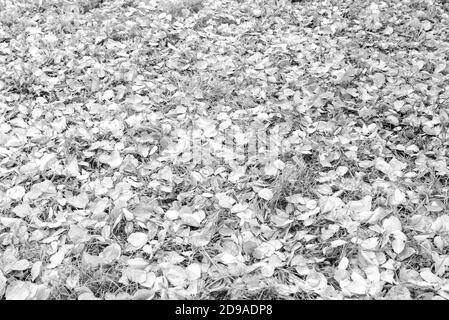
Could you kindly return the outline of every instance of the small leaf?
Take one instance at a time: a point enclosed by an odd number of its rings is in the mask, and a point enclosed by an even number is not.
[[[392,247],[395,253],[400,254],[405,248],[405,244],[407,239],[405,235],[405,234],[400,231],[395,231],[393,234],[393,236]]]
[[[318,292],[326,288],[327,284],[327,280],[325,276],[321,273],[314,271],[316,270],[311,270],[307,276],[305,284],[306,284],[310,291]]]
[[[130,281],[137,283],[143,283],[145,282],[147,278],[147,274],[145,270],[138,269],[136,268],[129,267],[125,269],[123,273]]]
[[[17,261],[10,266],[10,269],[16,271],[23,271],[29,268],[31,264],[30,263],[29,261],[25,259],[22,259]]]
[[[34,215],[37,211],[36,209],[31,208],[29,204],[27,203],[21,203],[21,204],[13,208],[12,211],[15,215],[21,218],[23,218],[30,215]]]
[[[406,198],[406,196],[399,188],[395,188],[394,192],[393,193],[389,199],[389,204],[392,206],[396,206],[402,204]]]
[[[100,162],[108,165],[113,169],[119,168],[123,161],[123,159],[120,154],[117,150],[115,150],[110,154],[102,154],[98,157],[98,161]]]
[[[133,233],[128,237],[128,241],[132,246],[136,248],[140,248],[144,246],[147,242],[148,241],[148,237],[146,233],[140,232],[134,232],[136,233]]]
[[[218,204],[222,207],[225,208],[231,208],[236,201],[232,197],[228,196],[224,193],[217,193],[215,196],[219,202]]]
[[[7,280],[2,271],[1,269],[0,271],[0,299],[1,299],[6,289],[6,286]]]
[[[108,264],[120,258],[121,254],[121,248],[119,244],[115,243],[113,243],[105,248],[101,254],[98,256],[103,259],[102,260],[103,263]]]
[[[198,263],[194,263],[187,266],[186,270],[188,279],[191,280],[195,280],[200,279],[201,275],[201,265]]]
[[[164,275],[171,284],[176,287],[181,286],[184,284],[187,279],[188,276],[186,270],[180,266],[171,266],[168,270],[164,271]]]
[[[175,220],[179,218],[179,211],[177,210],[170,209],[165,212],[165,216],[170,220]]]
[[[74,243],[77,244],[87,242],[89,239],[88,230],[78,225],[71,225],[68,234],[69,239]]]
[[[190,214],[182,214],[180,215],[181,219],[184,224],[189,225],[193,227],[200,227],[201,222],[205,217],[206,216],[204,211],[202,210],[200,210]]]
[[[34,263],[33,264],[31,270],[31,281],[34,281],[40,274],[42,266],[42,261],[38,261]]]
[[[25,188],[21,186],[16,186],[12,188],[11,188],[6,191],[6,195],[12,200],[18,200],[22,199],[25,194]]]
[[[425,281],[429,283],[435,284],[442,283],[443,281],[443,280],[434,274],[429,268],[424,268],[420,273],[421,278]]]
[[[433,201],[428,205],[426,205],[426,209],[427,208],[429,212],[440,212],[444,210],[444,203],[442,201],[438,200],[434,201]]]
[[[29,287],[26,282],[22,281],[16,281],[11,284],[10,284],[6,290],[5,295],[5,299],[8,300],[25,300],[29,298],[31,294]]]
[[[397,217],[393,216],[392,216],[384,220],[383,221],[383,226],[384,232],[388,234],[392,233],[396,231],[401,231],[402,229],[401,223],[399,219]]]
[[[102,98],[104,100],[109,100],[113,98],[114,98],[115,94],[114,96],[114,91],[109,89],[110,90],[107,90],[103,93]]]
[[[78,209],[82,209],[86,208],[87,204],[89,203],[89,199],[88,195],[84,192],[76,196],[71,196],[67,198],[67,203],[72,206]]]
[[[46,266],[46,268],[51,269],[61,264],[64,259],[65,255],[68,250],[67,246],[63,246],[54,254],[50,257],[50,264]]]
[[[390,289],[385,297],[385,299],[390,300],[412,300],[410,291],[409,290],[405,285],[395,285]]]
[[[296,204],[300,203],[301,204],[305,204],[306,202],[304,198],[303,198],[301,194],[294,194],[287,197],[286,196],[286,201],[290,203]]]
[[[324,197],[320,198],[319,203],[320,208],[322,213],[325,213],[333,211],[333,210],[338,208],[344,206],[344,203],[340,198],[332,196],[328,196],[330,197]]]

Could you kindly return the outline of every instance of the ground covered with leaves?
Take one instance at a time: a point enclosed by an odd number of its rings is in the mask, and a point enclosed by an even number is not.
[[[92,1],[0,0],[0,299],[449,299],[449,238],[448,161],[449,151],[449,4],[439,0],[319,0],[294,3],[280,1],[116,0]]]

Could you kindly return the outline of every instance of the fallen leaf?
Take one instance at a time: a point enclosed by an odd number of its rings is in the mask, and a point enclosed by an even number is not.
[[[119,259],[121,255],[121,248],[119,244],[115,243],[113,243],[105,248],[99,256],[102,260],[102,263],[107,264],[109,264]]]
[[[203,210],[199,210],[192,213],[184,213],[186,214],[181,213],[180,217],[183,223],[190,226],[195,227],[200,227],[200,225],[203,220],[206,216],[204,211]]]
[[[12,209],[12,212],[17,216],[21,218],[27,217],[28,216],[32,216],[36,214],[37,212],[37,210],[30,207],[31,206],[27,203],[22,203]]]
[[[407,239],[404,233],[403,233],[399,231],[395,231],[394,233],[393,231],[393,236],[392,247],[394,252],[398,254],[400,254],[405,248],[406,241]]]
[[[89,239],[88,230],[78,225],[71,225],[68,234],[69,239],[74,243],[77,244],[83,243],[88,241]]]
[[[215,196],[219,202],[220,203],[218,203],[221,207],[230,209],[236,201],[232,197],[228,196],[224,193],[216,193]]]
[[[11,268],[9,269],[16,271],[23,271],[29,268],[30,268],[31,264],[30,263],[27,259],[22,259],[17,261],[8,267]]]
[[[17,200],[15,201],[22,199],[25,194],[25,188],[21,186],[16,186],[12,188],[11,188],[6,191],[6,195],[12,200]]]
[[[117,150],[113,150],[111,154],[105,154],[107,153],[102,154],[98,157],[98,161],[100,162],[108,165],[113,169],[119,168],[123,161],[123,159],[120,154]]]
[[[258,191],[258,196],[265,200],[269,201],[270,200],[273,198],[273,193],[271,189],[265,188],[263,188]]]
[[[128,267],[123,272],[123,273],[130,281],[141,284],[145,282],[147,278],[147,272],[144,270]]]
[[[88,195],[84,192],[76,196],[73,196],[67,197],[67,203],[72,206],[79,209],[85,209],[88,203],[89,203],[89,199]]]
[[[139,249],[144,246],[147,242],[148,241],[148,237],[146,233],[140,232],[134,232],[136,233],[132,233],[128,238],[128,242],[134,247]]]
[[[389,290],[385,297],[388,300],[412,300],[410,291],[409,290],[406,286],[402,285],[395,285]]]
[[[188,275],[185,269],[179,266],[171,266],[168,270],[164,271],[164,275],[171,284],[176,287],[181,286],[186,282]]]
[[[15,281],[7,287],[5,294],[5,299],[8,300],[26,300],[30,297],[31,293],[30,289],[27,283],[23,281]]]
[[[314,271],[316,270],[311,270],[307,275],[305,283],[311,291],[316,292],[318,293],[326,288],[327,284],[327,280],[325,276],[321,273]]]
[[[201,265],[198,263],[194,263],[187,266],[186,270],[188,279],[192,281],[193,280],[195,280],[200,279],[201,275]]]
[[[386,234],[390,234],[396,231],[401,231],[402,229],[401,223],[399,219],[397,217],[393,216],[383,220],[383,229]]]

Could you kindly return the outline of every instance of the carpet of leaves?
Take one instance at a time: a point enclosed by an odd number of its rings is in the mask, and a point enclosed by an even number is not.
[[[449,166],[449,3],[436,0],[322,0],[298,2],[217,0],[176,7],[174,0],[169,5],[151,0],[64,1],[60,0],[0,0],[0,299],[449,299]],[[245,157],[219,142],[231,128],[238,146],[246,145],[249,131],[278,132],[283,151],[276,157]],[[200,164],[193,162],[188,138],[193,129],[202,137],[202,148],[211,152]]]

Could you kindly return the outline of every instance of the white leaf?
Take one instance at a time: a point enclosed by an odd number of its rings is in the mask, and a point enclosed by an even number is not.
[[[444,234],[449,232],[449,215],[445,214],[436,218],[434,222],[432,223],[431,227],[432,231],[433,231],[440,234]]]
[[[332,196],[328,196],[330,197],[324,197],[320,198],[319,203],[320,208],[322,213],[327,213],[332,211],[337,208],[344,206],[344,203],[340,198]]]
[[[123,273],[130,281],[137,283],[143,283],[146,281],[147,277],[147,272],[144,270],[129,267],[125,269]]]
[[[342,239],[338,239],[331,242],[331,247],[334,248],[345,245],[348,242]]]
[[[22,199],[25,194],[25,188],[21,186],[15,186],[15,187],[8,189],[6,192],[7,197],[8,197],[12,200],[18,200]]]
[[[67,165],[66,170],[66,171],[69,176],[78,177],[80,174],[79,169],[78,162],[76,158],[72,158]]]
[[[231,208],[236,201],[231,197],[228,196],[224,193],[217,193],[215,196],[219,202],[219,205],[224,208]]]
[[[356,201],[352,201],[348,202],[347,206],[348,210],[359,212],[370,211],[371,209],[372,196],[365,196],[362,200]]]
[[[287,197],[286,196],[286,201],[290,203],[297,204],[297,203],[304,204],[305,204],[305,200],[302,196],[301,194],[294,194]]]
[[[195,280],[200,279],[201,275],[201,265],[198,263],[194,263],[187,266],[186,270],[188,279],[191,280]]]
[[[306,284],[310,290],[315,291],[313,292],[318,292],[324,289],[327,285],[327,280],[325,276],[321,273],[314,271],[316,270],[311,270],[307,276],[306,280]]]
[[[392,233],[396,231],[401,231],[401,229],[402,229],[400,220],[396,217],[394,216],[392,216],[384,220],[383,221],[383,226],[384,232],[388,234]]]
[[[420,272],[420,275],[422,279],[429,283],[433,283],[437,284],[441,282],[443,282],[443,280],[434,274],[430,269],[426,268]]]
[[[31,206],[27,203],[21,203],[21,204],[13,208],[12,211],[15,215],[21,218],[23,218],[29,215],[32,215],[37,212],[37,210],[30,207]]]
[[[49,154],[46,154],[39,159],[38,163],[39,169],[40,171],[44,171],[50,167],[50,166],[56,162],[57,162],[57,155],[53,153]]]
[[[368,280],[374,283],[378,283],[380,280],[380,274],[378,266],[374,265],[368,265],[364,270],[366,276]]]
[[[144,246],[147,243],[148,239],[148,235],[142,232],[135,232],[130,235],[127,240],[132,246],[136,248],[140,248]]]
[[[98,161],[102,163],[107,164],[113,169],[120,167],[123,161],[123,159],[120,154],[117,150],[114,150],[110,155],[106,154],[102,154],[98,157]]]
[[[357,273],[353,272],[351,276],[352,280],[353,281],[346,282],[344,286],[342,286],[343,291],[345,294],[350,296],[355,295],[365,295],[367,291],[367,284],[364,278],[357,274]]]
[[[180,216],[184,224],[189,225],[195,227],[199,227],[201,223],[201,222],[205,217],[205,212],[202,210],[200,210],[190,214],[181,214],[181,216]]]
[[[33,281],[40,275],[42,264],[43,264],[42,261],[38,261],[34,263],[33,264],[31,270],[31,280]]]
[[[443,211],[445,206],[443,202],[439,200],[435,200],[437,201],[433,201],[428,205],[426,205],[426,208],[431,212],[439,212]]]
[[[22,271],[27,269],[30,267],[30,263],[29,261],[25,259],[22,259],[17,261],[10,266],[10,269],[16,271]]]
[[[169,268],[164,273],[164,275],[171,284],[176,287],[184,284],[187,278],[187,273],[185,269],[179,266],[172,266]]]
[[[397,231],[393,233],[393,236],[392,247],[395,253],[399,254],[400,253],[405,249],[406,238],[405,234],[400,231]]]
[[[6,286],[7,280],[2,271],[1,269],[0,271],[0,299],[1,299],[6,289]]]
[[[156,274],[153,272],[148,272],[146,275],[146,280],[144,282],[140,283],[143,286],[148,288],[152,288],[155,282],[156,278]]]
[[[349,265],[349,259],[347,257],[343,257],[340,262],[337,268],[340,270],[346,270]]]
[[[174,220],[178,219],[179,215],[179,211],[177,210],[170,209],[165,212],[165,216],[170,220]]]
[[[107,90],[103,93],[102,99],[105,100],[109,100],[113,98],[114,98],[115,95],[113,90],[109,89]]]
[[[51,264],[47,265],[47,269],[51,269],[61,264],[64,259],[66,253],[68,249],[66,248],[68,247],[61,247],[55,254],[50,257],[50,263]]]
[[[99,255],[103,260],[102,262],[106,264],[108,264],[118,259],[121,255],[121,248],[119,244],[115,243],[113,243],[105,248],[101,254]]]
[[[242,212],[248,208],[248,206],[245,202],[245,204],[238,203],[234,205],[231,209],[231,213],[237,213]]]
[[[70,228],[68,234],[69,239],[74,243],[77,244],[85,242],[89,240],[88,230],[78,225],[74,224],[70,226]]]
[[[223,263],[228,265],[234,263],[238,262],[238,261],[235,255],[230,254],[230,253],[225,252],[221,254],[216,257]]]
[[[386,174],[388,174],[391,170],[391,168],[389,164],[384,160],[380,158],[377,158],[375,161],[375,168],[380,171]]]
[[[82,209],[86,208],[87,204],[89,203],[89,199],[88,195],[84,192],[83,192],[76,196],[72,196],[67,198],[67,203],[74,207],[78,209]]]
[[[31,293],[29,289],[29,287],[26,282],[20,281],[16,281],[11,284],[10,284],[6,290],[5,295],[5,299],[8,300],[24,300],[28,299]]]
[[[271,163],[267,163],[264,168],[264,174],[270,176],[274,176],[278,173],[278,169],[273,162],[269,162]]]
[[[403,203],[406,198],[405,193],[403,193],[400,189],[396,188],[393,193],[389,199],[389,204],[393,206],[396,206],[402,203]]]
[[[395,278],[395,272],[392,270],[384,270],[386,271],[382,271],[381,276],[381,280],[391,284],[395,284],[396,282],[394,278]]]
[[[78,300],[99,300],[99,299],[95,297],[95,295],[91,292],[85,292],[81,293],[78,297]]]

